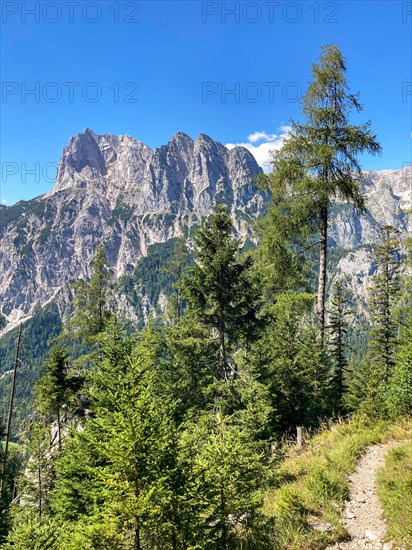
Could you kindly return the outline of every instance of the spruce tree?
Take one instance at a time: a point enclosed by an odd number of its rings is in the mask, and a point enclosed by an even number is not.
[[[52,436],[49,424],[40,418],[35,418],[30,427],[28,440],[26,446],[28,458],[20,482],[19,492],[20,498],[25,505],[22,510],[23,514],[27,511],[31,518],[35,513],[41,519],[48,516],[50,509],[50,502],[55,480],[55,476],[54,467],[57,456],[56,447],[53,447]]]
[[[39,518],[37,514],[26,511],[23,515],[16,518],[12,529],[7,538],[7,542],[2,546],[3,550],[61,550],[64,548],[61,544],[63,538],[67,531],[68,526],[60,521],[57,521],[51,518]],[[66,545],[65,550],[68,550]]]
[[[328,380],[328,365],[323,354],[316,342],[316,334],[313,328],[313,307],[314,295],[289,291],[278,295],[267,311],[269,319],[268,324],[253,348],[252,361],[260,375],[260,379],[268,386],[273,410],[277,412],[273,418],[274,427],[278,432],[287,430],[296,425],[312,426],[317,424],[318,420],[327,413],[329,389]]]
[[[406,417],[412,415],[412,329],[410,326],[405,332],[397,353],[395,357],[395,362],[391,376],[387,395],[389,411],[393,417],[404,416]]]
[[[400,291],[400,254],[399,231],[391,226],[383,226],[382,231],[382,241],[375,247],[374,258],[376,269],[369,291],[368,307],[371,321],[369,332],[369,339],[367,352],[360,362],[353,365],[350,370],[348,384],[348,393],[345,400],[350,410],[359,410],[370,417],[387,415],[387,399],[388,385],[394,369],[396,352],[399,342],[399,323],[398,306]]]
[[[0,548],[4,540],[4,539],[8,532],[12,522],[14,509],[11,506],[12,502],[16,497],[19,484],[19,478],[23,464],[23,455],[22,448],[11,446],[8,452],[8,458],[5,471],[1,473],[4,477],[4,485],[3,498],[0,502]],[[0,459],[5,457],[2,457],[3,450],[0,444]]]
[[[319,263],[317,301],[316,308],[320,342],[323,346],[325,323],[325,300],[328,241],[328,225],[331,202],[336,198],[352,203],[359,210],[364,210],[364,199],[360,189],[361,169],[357,156],[363,153],[378,154],[380,148],[369,122],[362,125],[351,125],[349,120],[351,111],[362,111],[358,96],[350,93],[346,76],[346,63],[341,51],[334,45],[322,46],[319,63],[312,65],[313,78],[303,98],[303,113],[306,119],[304,124],[292,121],[290,133],[281,150],[275,153],[273,163],[274,171],[268,179],[269,188],[275,198],[284,197],[279,206],[272,204],[277,214],[273,217],[285,220],[281,225],[292,232],[285,236],[292,241],[297,234],[300,238],[296,246],[302,246],[302,238],[307,237],[306,249],[319,245]],[[293,256],[283,244],[289,264]],[[316,231],[320,240],[314,241],[310,237]],[[274,228],[274,239],[278,239],[278,229]],[[299,254],[304,250],[295,248],[295,254]]]
[[[231,237],[232,225],[231,220],[224,206],[219,204],[212,215],[205,220],[195,236],[195,264],[182,284],[184,295],[188,302],[190,313],[214,334],[218,342],[217,374],[220,379],[226,380],[235,374],[235,368],[230,363],[230,355],[236,345],[243,339],[252,339],[257,325],[258,293],[251,280],[252,259],[249,257],[242,261],[239,256],[240,244]]]
[[[400,294],[400,253],[399,232],[394,226],[383,226],[382,231],[382,242],[375,247],[374,259],[376,263],[376,270],[370,290],[369,305],[372,327],[370,333],[369,354],[374,363],[375,372],[380,379],[387,382],[394,366],[394,355],[398,341],[398,321],[395,314]]]
[[[180,489],[176,477],[176,450],[174,415],[174,403],[166,393],[163,381],[158,379],[157,361],[160,357],[159,349],[155,349],[152,328],[146,331],[136,350],[130,353],[132,343],[129,337],[125,337],[123,329],[112,319],[100,339],[102,359],[98,368],[91,373],[91,408],[94,415],[86,420],[83,432],[75,434],[57,469],[57,489],[53,507],[64,520],[73,520],[76,544],[87,544],[92,539],[99,540],[99,547],[115,548],[127,543],[135,550],[157,547],[163,543],[165,548],[172,547],[179,515],[177,498],[172,491]]]
[[[46,416],[50,422],[56,421],[57,426],[57,439],[59,448],[61,448],[61,435],[62,413],[63,406],[67,403],[69,396],[70,382],[68,374],[68,354],[66,350],[59,345],[54,345],[49,352],[49,360],[45,362],[45,369],[43,375],[37,383],[35,388],[36,400],[36,408],[39,413]]]
[[[412,414],[412,270],[412,239],[410,238],[405,241],[405,245],[407,253],[405,264],[405,271],[401,277],[401,309],[400,314],[401,320],[399,346],[394,359],[395,364],[389,381],[388,400],[389,411],[393,417],[402,416],[407,416]]]
[[[218,409],[204,416],[187,430],[184,439],[185,451],[191,458],[188,463],[188,475],[193,485],[193,494],[197,496],[193,501],[192,509],[194,538],[191,548],[201,548],[205,550],[219,548],[223,550],[234,548],[268,548],[265,540],[264,523],[261,509],[265,485],[265,456],[254,443],[250,441],[235,421],[233,416],[227,416]]]
[[[348,355],[347,357],[348,346],[346,341],[348,330],[348,322],[347,317],[350,312],[348,308],[348,300],[345,296],[342,284],[336,283],[331,301],[331,308],[329,314],[329,321],[327,327],[329,337],[328,340],[328,349],[333,371],[331,384],[333,405],[337,413],[343,412],[343,396],[346,389],[345,384],[345,377],[348,365]]]
[[[83,281],[79,281],[74,284],[75,297],[74,298],[74,315],[67,328],[72,328],[74,332],[84,343],[89,344],[94,342],[97,335],[103,331],[106,320],[110,317],[109,302],[109,296],[110,276],[109,265],[104,250],[102,246],[98,246],[93,261],[92,274],[89,282]]]
[[[207,405],[210,399],[209,390],[215,379],[214,375],[216,371],[216,359],[218,348],[218,342],[210,337],[210,330],[199,323],[198,319],[186,311],[179,324],[166,329],[166,343],[169,359],[164,365],[163,378],[168,380],[173,395],[177,402],[177,408],[178,418],[182,421],[187,416],[193,415],[197,416]]]
[[[167,264],[163,270],[166,273],[172,276],[174,281],[175,291],[170,295],[168,303],[167,314],[168,317],[172,323],[178,323],[182,316],[183,301],[182,298],[181,284],[184,272],[188,264],[189,253],[187,250],[184,238],[179,238],[175,240],[173,252],[173,258]]]

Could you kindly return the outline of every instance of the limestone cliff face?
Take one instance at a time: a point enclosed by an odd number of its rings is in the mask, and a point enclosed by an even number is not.
[[[6,331],[22,319],[31,315],[35,308],[67,292],[68,283],[79,278],[87,278],[96,245],[100,243],[104,245],[115,276],[119,277],[133,268],[151,244],[163,242],[182,234],[182,229],[197,225],[218,200],[228,203],[237,233],[244,236],[249,230],[248,222],[264,208],[265,197],[255,186],[254,177],[261,172],[254,158],[246,149],[239,147],[229,150],[202,133],[195,141],[183,133],[177,133],[167,145],[152,150],[144,144],[128,136],[98,135],[87,129],[72,139],[64,149],[53,189],[47,194],[32,200],[0,209],[0,308],[7,321]]]
[[[198,224],[218,200],[227,203],[238,235],[244,236],[250,231],[249,222],[263,210],[267,197],[257,189],[254,179],[261,171],[254,158],[245,148],[239,147],[230,150],[201,133],[195,141],[179,131],[168,144],[153,150],[141,142],[128,136],[98,135],[87,129],[72,139],[64,149],[53,189],[45,195],[10,207],[0,206],[0,312],[6,319],[5,331],[31,315],[36,307],[42,306],[57,297],[62,307],[67,300],[69,282],[81,278],[87,278],[96,246],[103,243],[115,277],[131,272],[140,258],[146,254],[149,245],[165,242]],[[412,179],[411,166],[402,170],[365,173],[365,193],[369,210],[362,217],[343,203],[334,206],[330,229],[330,244],[341,250],[342,257],[338,265],[336,277],[347,276],[355,294],[363,295],[373,269],[369,247],[378,239],[380,225],[395,224],[404,232],[411,228],[406,210],[411,207]],[[120,301],[125,314],[131,316],[133,310],[123,296]]]
[[[345,282],[354,298],[354,302],[360,312],[364,309],[365,302],[375,269],[372,246],[379,241],[381,234],[381,226],[392,225],[399,229],[402,237],[412,234],[412,166],[409,165],[400,170],[385,170],[377,172],[364,172],[365,179],[363,189],[366,200],[367,211],[361,216],[349,206],[340,204],[334,206],[334,212],[330,229],[330,240],[332,245],[336,244],[340,252],[341,258],[338,262],[332,282],[339,280]]]

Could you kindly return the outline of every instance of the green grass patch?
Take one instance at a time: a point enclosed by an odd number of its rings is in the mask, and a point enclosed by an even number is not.
[[[412,548],[412,440],[411,440],[391,450],[387,455],[384,466],[378,473],[378,495],[381,502],[384,514],[388,521],[388,540],[394,540],[396,543],[396,548]]]
[[[303,450],[289,449],[277,472],[277,478],[274,485],[265,498],[264,513],[274,521],[276,541],[276,547],[283,549],[322,549],[335,542],[347,540],[348,535],[343,525],[343,514],[345,502],[349,495],[348,474],[355,470],[358,461],[368,446],[385,440],[390,437],[398,439],[404,438],[411,425],[402,425],[390,426],[382,421],[371,425],[358,420],[353,420],[348,423],[338,423],[312,438]]]

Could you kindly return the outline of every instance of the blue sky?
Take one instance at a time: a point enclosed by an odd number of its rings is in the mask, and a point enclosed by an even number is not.
[[[310,64],[317,60],[321,44],[336,43],[343,51],[348,63],[348,76],[352,91],[360,91],[364,110],[353,122],[371,121],[383,148],[381,158],[365,157],[362,162],[365,169],[396,169],[411,162],[412,98],[411,51],[412,3],[399,1],[288,2],[254,1],[135,1],[33,1],[19,2],[2,0],[1,62],[2,72],[1,117],[2,202],[8,204],[34,197],[51,189],[56,165],[69,138],[88,127],[99,133],[128,134],[155,148],[168,142],[175,132],[183,131],[195,138],[201,132],[225,144],[246,143],[261,163],[265,162],[268,150],[277,146],[290,118],[300,120],[300,105],[296,98],[310,80]]]

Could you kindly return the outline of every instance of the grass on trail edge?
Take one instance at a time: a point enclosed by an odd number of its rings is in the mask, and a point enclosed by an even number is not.
[[[388,539],[395,541],[395,548],[412,548],[412,440],[409,441],[391,450],[388,454],[386,458],[384,467],[378,473],[378,494],[383,510],[384,514],[388,521]]]
[[[402,440],[412,438],[412,421],[392,425],[387,422],[379,421],[372,424],[356,418],[347,423],[338,423],[312,438],[302,450],[290,449],[279,467],[275,483],[266,496],[263,513],[274,521],[276,540],[276,548],[284,550],[323,549],[328,545],[340,541],[348,540],[348,535],[343,525],[343,513],[346,500],[349,496],[348,474],[356,469],[356,465],[368,446],[390,439]],[[322,532],[313,527],[317,524],[331,530]],[[409,522],[412,513],[409,509]]]

